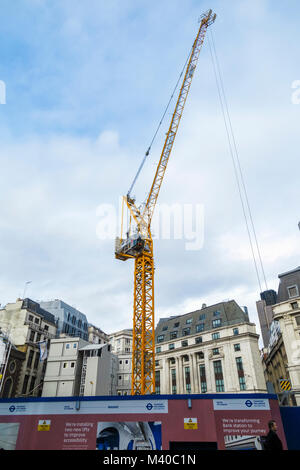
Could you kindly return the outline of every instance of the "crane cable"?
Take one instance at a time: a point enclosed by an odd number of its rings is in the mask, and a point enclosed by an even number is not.
[[[242,195],[242,188],[243,190],[249,217],[254,237],[255,243],[260,265],[267,291],[268,288],[264,269],[253,220],[252,213],[250,206],[242,170],[231,120],[222,78],[221,70],[218,58],[213,34],[210,29],[210,39],[208,35],[208,40],[213,66],[220,102],[225,125],[229,148],[232,160],[240,198],[248,236],[258,282],[260,290],[262,293],[262,288],[251,236],[248,222],[246,214],[246,210]],[[227,115],[228,123],[227,125],[226,116]]]
[[[192,52],[192,48],[191,48],[183,68],[180,74],[174,89],[171,95],[167,105],[162,116],[160,120],[157,128],[154,134],[150,144],[144,156],[139,168],[133,181],[127,194],[127,197],[130,197],[133,188],[144,165],[146,160],[150,153],[151,149],[156,137],[165,117],[168,110],[171,102],[177,89],[182,76],[184,72]]]

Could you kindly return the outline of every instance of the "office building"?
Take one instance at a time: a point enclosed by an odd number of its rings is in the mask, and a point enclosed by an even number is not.
[[[4,308],[0,309],[0,327],[6,330],[11,342],[17,349],[25,354],[25,359],[22,363],[19,374],[18,383],[14,390],[15,396],[41,396],[43,381],[45,371],[46,361],[40,361],[40,343],[45,342],[46,347],[51,339],[56,337],[56,325],[54,316],[50,313],[42,308],[39,303],[27,298],[25,299],[19,299],[14,303],[8,303]]]
[[[56,320],[57,324],[57,337],[62,333],[69,335],[67,336],[79,337],[84,340],[88,342],[88,323],[86,315],[81,312],[75,308],[60,300],[57,299],[52,301],[44,301],[40,302],[41,307],[53,314]]]
[[[273,320],[273,314],[272,305],[276,304],[277,300],[277,293],[273,290],[268,290],[260,293],[261,300],[257,301],[256,305],[262,336],[263,343],[264,347],[267,347],[269,342],[270,336],[270,327]]]
[[[45,376],[42,397],[82,396],[111,395],[116,395],[116,374],[117,362],[115,357],[111,353],[111,346],[108,344],[91,344],[78,337],[69,337],[63,334],[59,338],[53,339],[50,343],[50,348]]]
[[[233,300],[210,306],[203,305],[202,309],[187,314],[160,319],[156,329],[156,393],[163,394],[208,393],[224,392],[228,393],[251,392],[266,392],[266,387],[258,343],[258,335],[254,324],[250,322],[247,313],[238,306],[236,302]]]
[[[132,363],[132,339],[133,333],[131,329],[125,329],[109,335],[110,344],[112,345],[112,352],[117,356],[118,360],[117,383],[117,395],[131,395],[131,385]]]

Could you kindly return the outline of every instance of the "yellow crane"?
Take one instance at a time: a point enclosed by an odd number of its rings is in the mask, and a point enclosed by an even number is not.
[[[207,29],[216,20],[216,16],[210,9],[200,17],[200,26],[196,37],[185,69],[185,73],[160,158],[150,191],[144,205],[137,207],[135,200],[130,194],[133,184],[127,195],[123,197],[122,212],[121,235],[116,238],[115,251],[115,258],[124,261],[135,258],[134,282],[133,329],[131,395],[141,395],[155,393],[155,335],[154,312],[154,271],[153,242],[151,232],[151,222],[159,193],[184,108]],[[130,217],[125,237],[123,239],[124,209]],[[134,183],[140,171],[141,166],[134,181]]]

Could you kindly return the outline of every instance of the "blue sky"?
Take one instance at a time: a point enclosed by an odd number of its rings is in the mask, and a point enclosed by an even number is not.
[[[210,7],[219,15],[213,28],[234,129],[269,285],[276,290],[278,274],[298,266],[300,253],[299,212],[299,128],[300,106],[292,103],[292,82],[300,79],[299,60],[299,2],[290,0],[285,2],[262,0],[193,1],[162,0],[155,2],[138,1],[66,0],[3,0],[1,7],[0,54],[0,79],[6,83],[6,105],[0,105],[1,175],[0,262],[0,303],[12,302],[22,294],[25,282],[32,279],[27,295],[37,300],[60,298],[83,311],[91,322],[108,332],[132,326],[133,265],[114,260],[112,240],[102,241],[97,238],[97,207],[103,203],[117,205],[119,196],[126,193],[143,155],[148,146],[197,33],[198,17]],[[203,204],[205,209],[205,236],[203,248],[196,252],[186,252],[183,241],[158,240],[155,244],[156,276],[156,317],[183,313],[230,298],[236,299],[240,305],[248,305],[251,319],[257,323],[255,303],[259,293],[223,123],[207,41],[202,51],[160,196],[160,203]],[[142,199],[151,181],[166,130],[162,128],[137,188],[137,196]]]

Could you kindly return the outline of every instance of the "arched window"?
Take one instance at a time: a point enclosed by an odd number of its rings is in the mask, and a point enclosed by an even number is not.
[[[10,398],[12,389],[13,382],[11,377],[7,378],[4,384],[2,398]]]

